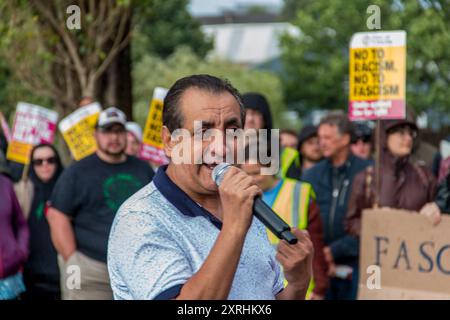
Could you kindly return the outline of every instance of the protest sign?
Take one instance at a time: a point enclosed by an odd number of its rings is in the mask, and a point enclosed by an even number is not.
[[[12,131],[11,140],[8,146],[7,155],[7,159],[13,161],[24,164],[29,164],[29,158],[31,150],[33,146],[42,143],[53,143],[55,134],[58,117],[57,112],[35,105],[23,102],[19,102],[17,106]]]
[[[406,31],[387,31],[385,32],[366,32],[353,34],[350,44],[350,50],[349,107],[349,120],[401,119],[405,118],[405,93],[406,71]]]
[[[363,213],[360,248],[360,258],[359,299],[450,299],[450,232],[450,217],[443,214],[441,223],[435,226],[425,217],[417,213],[401,210],[383,208],[366,210]]]
[[[143,136],[143,143],[140,154],[140,158],[146,160],[150,161],[156,164],[161,165],[168,163],[168,161],[164,153],[161,137],[162,122],[163,102],[168,90],[157,86],[154,91],[145,126]]]
[[[77,161],[93,153],[97,150],[97,144],[94,136],[95,126],[97,122],[99,114],[102,109],[99,103],[94,103],[87,105],[80,108],[62,120],[59,125],[59,129],[65,140],[73,157]]]

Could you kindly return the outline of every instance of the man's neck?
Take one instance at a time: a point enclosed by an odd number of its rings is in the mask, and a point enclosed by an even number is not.
[[[341,150],[337,152],[334,156],[332,156],[330,160],[334,168],[335,167],[339,167],[343,165],[347,160],[350,154],[350,151],[348,147],[346,147]]]
[[[125,153],[122,153],[118,155],[113,155],[107,154],[104,152],[100,150],[97,150],[96,153],[99,158],[103,161],[112,164],[117,164],[122,163],[126,161],[127,157]]]
[[[218,193],[209,195],[204,194],[200,194],[193,192],[190,188],[185,185],[185,179],[178,174],[177,170],[173,166],[169,164],[167,168],[166,173],[170,180],[175,184],[182,190],[194,201],[211,213],[217,218],[222,221],[222,209],[219,195]]]

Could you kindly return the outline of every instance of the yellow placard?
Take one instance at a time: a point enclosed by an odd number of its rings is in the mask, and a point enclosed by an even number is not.
[[[81,120],[75,125],[70,128],[62,134],[75,160],[79,160],[94,153],[97,149],[97,145],[94,137],[95,125],[97,122],[99,114],[97,113],[85,118]]]
[[[81,107],[65,118],[59,123],[59,129],[68,146],[73,158],[77,161],[93,153],[97,150],[97,146],[94,135],[95,127],[100,113],[102,109],[99,103],[95,102],[94,103]]]
[[[158,99],[153,99],[150,106],[148,115],[144,130],[143,137],[143,143],[153,146],[157,148],[162,148],[163,146],[161,138],[162,121],[163,105],[163,101]]]
[[[362,48],[350,49],[350,101],[389,100],[404,99],[405,95],[405,68],[406,46],[399,47],[384,47]]]
[[[20,163],[27,165],[29,164],[30,160],[30,154],[33,147],[33,145],[14,140],[9,143],[7,151],[7,159],[15,162]]]

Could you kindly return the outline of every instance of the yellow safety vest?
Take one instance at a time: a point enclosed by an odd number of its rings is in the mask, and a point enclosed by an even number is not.
[[[294,179],[287,178],[282,180],[282,184],[271,208],[285,221],[291,226],[297,227],[298,229],[303,230],[307,229],[308,225],[308,213],[310,200],[315,198],[315,194],[312,187],[309,183],[299,181]],[[267,228],[268,237],[271,244],[275,246],[279,243],[279,239],[271,232]],[[308,298],[314,288],[314,281],[312,278],[307,293]],[[284,285],[287,285],[286,280]]]
[[[300,166],[300,161],[299,152],[295,149],[287,147],[284,147],[282,151],[280,158],[280,169],[279,174],[278,176],[283,179],[286,178],[287,173],[289,169],[294,162],[299,168]]]

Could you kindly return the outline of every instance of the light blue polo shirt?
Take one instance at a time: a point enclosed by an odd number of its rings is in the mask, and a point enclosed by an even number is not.
[[[161,167],[152,182],[136,193],[123,204],[116,215],[110,234],[108,248],[108,269],[115,299],[171,299],[178,295],[183,285],[198,271],[209,254],[218,236],[222,225],[220,221],[190,198],[177,186],[172,182],[165,172],[167,167]],[[255,217],[245,239],[241,256],[228,298],[233,299],[268,300],[276,298],[276,294],[283,290],[284,279],[280,265],[275,258],[275,250],[269,243],[264,225]]]

